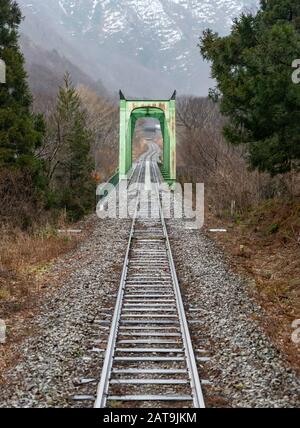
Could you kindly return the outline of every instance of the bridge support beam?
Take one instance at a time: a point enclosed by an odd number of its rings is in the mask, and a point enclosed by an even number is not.
[[[119,140],[120,138],[119,145],[119,175],[120,179],[122,179],[126,178],[127,172],[127,136],[126,138],[127,132],[126,107],[126,101],[121,99],[120,104],[120,123]]]

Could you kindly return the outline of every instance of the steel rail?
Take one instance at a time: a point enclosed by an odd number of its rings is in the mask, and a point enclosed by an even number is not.
[[[124,262],[121,279],[101,376],[97,391],[97,396],[94,408],[105,408],[108,400],[131,401],[191,401],[194,408],[205,408],[205,405],[194,352],[179,285],[161,202],[159,186],[162,180],[156,160],[157,152],[151,152],[152,144],[137,166],[139,170],[137,180],[139,182],[138,195]],[[153,176],[155,181],[155,190],[154,194],[157,200],[158,216],[157,225],[148,227],[148,233],[153,234],[151,227],[157,230],[161,227],[164,250],[150,250],[142,256],[137,253],[130,258],[131,251],[140,251],[137,246],[134,250],[133,243],[139,230],[135,230],[137,222],[139,208],[142,204],[141,193],[141,180],[142,172],[146,170],[145,162],[150,160],[150,181]],[[191,392],[190,396],[185,394],[177,395],[144,395],[117,395],[113,394],[109,395],[110,387],[122,385],[181,385],[189,384]],[[170,272],[165,285],[162,276],[160,281],[155,281],[155,275],[147,273],[147,279],[143,280],[143,276],[129,274],[129,266],[131,262],[135,263],[135,267],[146,265],[155,266],[151,261],[152,251],[156,252],[156,257],[165,257],[165,261],[160,263],[166,264]],[[116,368],[113,362],[135,362],[134,353],[141,353],[143,357],[138,357],[138,362],[183,362],[186,368],[173,368],[168,369],[162,367],[158,369],[145,368],[137,369]],[[118,373],[131,374],[155,373],[186,374],[186,381],[182,379],[157,379],[153,378],[139,379],[112,379],[113,375]],[[122,336],[143,337],[139,340],[118,340],[118,334]],[[172,337],[180,337],[181,345],[177,348]],[[160,303],[166,315],[156,315]],[[165,347],[147,347],[159,344]],[[160,337],[160,339],[147,339],[147,337]],[[143,237],[139,237],[139,242],[144,242]],[[125,344],[133,347],[121,347]],[[175,312],[169,315],[165,312]],[[150,356],[153,352],[157,356]],[[172,308],[167,310],[166,305]],[[167,340],[161,337],[170,337]],[[147,346],[142,348],[139,344]],[[136,175],[133,171],[132,178]]]
[[[125,290],[129,261],[129,256],[131,244],[134,233],[134,229],[137,217],[139,202],[139,197],[136,204],[127,247],[118,294],[113,317],[104,361],[102,370],[101,379],[97,391],[97,397],[93,408],[103,408],[106,406],[109,384],[109,379],[112,367],[113,360],[116,349],[116,341],[118,332],[118,328],[122,307],[123,298]],[[140,168],[137,180],[138,184],[139,182],[147,156],[147,152],[143,157],[142,162],[139,163]],[[131,176],[131,179],[134,175],[134,172]],[[140,182],[139,186],[139,190],[141,186]]]
[[[168,257],[171,271],[178,310],[179,317],[181,326],[181,330],[184,343],[184,347],[190,380],[191,384],[193,400],[195,408],[205,408],[205,404],[200,380],[195,356],[186,316],[181,293],[170,243],[165,220],[163,213],[163,210],[160,199],[159,186],[160,178],[159,180],[158,168],[157,164],[153,167],[153,171],[156,178],[156,186],[157,196],[159,201],[160,217],[163,228]]]

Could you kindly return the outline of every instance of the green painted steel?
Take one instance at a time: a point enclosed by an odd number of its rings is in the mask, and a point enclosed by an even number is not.
[[[132,167],[132,143],[136,122],[142,118],[153,118],[158,120],[160,124],[163,138],[163,160],[162,169],[164,177],[167,181],[171,183],[176,181],[176,90],[170,100],[132,100],[126,99],[120,90],[120,140],[119,163],[119,175],[120,179],[126,178]]]

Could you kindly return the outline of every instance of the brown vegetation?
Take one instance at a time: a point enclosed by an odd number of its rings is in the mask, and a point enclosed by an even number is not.
[[[31,174],[25,170],[21,171],[7,168],[1,168],[0,175],[0,225],[10,225],[10,228],[14,226],[23,229],[28,229],[39,219],[43,208],[39,196],[35,190]]]
[[[91,154],[95,162],[95,170],[99,175],[103,182],[113,175],[117,168],[118,164],[118,153],[119,117],[119,111],[116,105],[106,98],[98,96],[97,94],[87,87],[83,85],[79,85],[77,89],[82,102],[87,112],[88,118],[88,125],[94,135],[94,143],[92,148],[91,146]]]
[[[62,279],[62,273],[57,277],[51,268],[56,259],[64,253],[69,252],[79,244],[86,235],[85,233],[79,235],[59,234],[51,225],[30,233],[15,229],[7,229],[3,227],[0,231],[1,235],[0,248],[0,318],[5,320],[7,327],[7,344],[0,347],[0,382],[1,384],[3,371],[15,363],[19,358],[19,344],[29,335],[33,334],[33,325],[30,321],[37,315],[41,300],[47,290],[51,293]]]
[[[293,321],[300,318],[300,197],[293,200],[271,199],[260,203],[243,214],[233,218],[218,218],[208,214],[207,225],[214,227],[227,227],[227,233],[217,235],[216,239],[220,246],[226,250],[231,256],[231,260],[234,268],[253,279],[253,286],[252,291],[255,297],[266,311],[267,317],[263,318],[257,314],[265,329],[278,347],[284,351],[291,364],[300,371],[299,353],[300,349],[291,339]]]
[[[53,260],[63,253],[73,248],[78,243],[78,238],[59,235],[52,227],[48,226],[31,234],[15,229],[1,229],[0,256],[0,318],[4,318],[24,308],[27,298],[34,299],[35,294],[40,291],[40,281],[43,275],[50,267]]]
[[[178,101],[179,177],[182,182],[204,182],[206,198],[206,227],[214,227],[227,228],[227,233],[216,235],[219,243],[232,257],[233,265],[254,280],[253,292],[258,301],[266,309],[267,317],[260,320],[278,347],[284,350],[292,364],[299,368],[299,361],[297,357],[297,347],[291,340],[292,329],[291,325],[294,320],[300,318],[300,264],[300,175],[295,172],[275,177],[249,170],[247,160],[247,152],[239,147],[230,146],[222,137],[222,127],[225,121],[219,113],[218,106],[207,99],[185,97]]]
[[[180,179],[186,182],[205,182],[207,202],[214,213],[222,216],[227,213],[237,213],[244,212],[261,201],[275,197],[292,197],[300,193],[299,176],[295,172],[273,178],[267,174],[249,170],[247,159],[247,149],[231,145],[225,141],[221,132],[226,120],[220,114],[218,105],[206,98],[185,97],[178,100],[178,132],[179,148],[178,171]]]

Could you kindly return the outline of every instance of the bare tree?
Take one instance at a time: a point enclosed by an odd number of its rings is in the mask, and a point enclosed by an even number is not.
[[[183,167],[179,169],[186,179],[205,183],[207,191],[207,199],[217,212],[229,208],[233,205],[238,209],[245,209],[259,196],[259,174],[250,172],[247,167],[245,148],[230,146],[223,137],[222,130],[226,120],[220,113],[218,105],[206,98],[184,97],[178,100],[177,113],[179,149],[179,163]]]
[[[110,100],[100,97],[94,92],[86,86],[80,85],[77,90],[83,104],[88,114],[88,123],[94,134],[94,144],[92,147],[92,154],[95,161],[95,171],[99,173],[102,178],[108,178],[108,175],[112,174],[117,167],[118,151],[118,128],[119,114],[117,106],[113,104]]]

